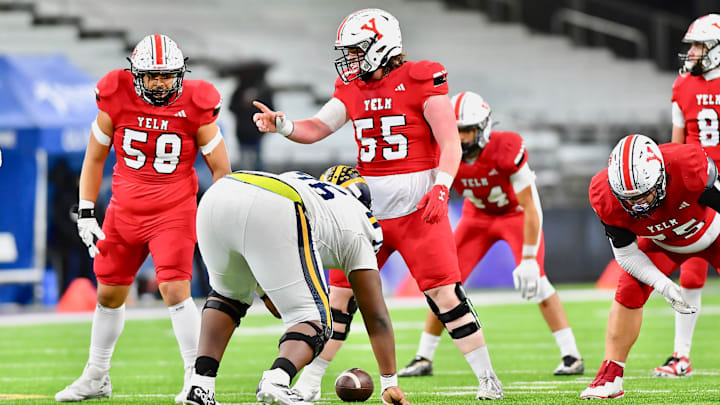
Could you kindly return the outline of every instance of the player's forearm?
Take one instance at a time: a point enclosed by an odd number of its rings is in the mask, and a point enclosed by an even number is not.
[[[635,241],[629,245],[621,248],[616,248],[611,244],[614,256],[621,268],[638,280],[657,289],[661,289],[660,287],[668,280],[667,276],[660,271],[651,261],[644,252],[639,249]]]
[[[373,352],[378,364],[379,370],[381,374],[389,375],[396,373],[395,346],[394,334],[389,316],[386,308],[385,316],[366,317],[363,313],[363,318],[365,322]]]
[[[213,182],[215,182],[224,176],[230,173],[231,171],[230,165],[225,143],[221,142],[214,148],[212,152],[204,156],[206,163],[212,174],[213,178]]]
[[[539,245],[540,221],[536,211],[533,207],[524,212],[524,216],[523,237],[524,235],[523,244],[526,246],[535,246]],[[523,256],[526,256],[524,252]]]
[[[672,133],[671,142],[675,143],[679,143],[681,144],[685,143],[685,139],[686,137],[685,132],[685,128],[678,127],[673,125],[672,129]]]
[[[80,177],[79,188],[79,199],[95,202],[99,192],[102,181],[102,174],[104,163],[96,160],[90,160],[86,158],[83,163]]]
[[[86,151],[80,175],[79,190],[79,197],[81,200],[96,201],[102,181],[104,164],[109,151],[109,146],[105,146],[98,143],[95,138],[91,135]]]
[[[293,121],[294,127],[293,131],[287,138],[297,143],[308,144],[314,143],[323,139],[334,132],[318,118],[311,118],[307,119]]]

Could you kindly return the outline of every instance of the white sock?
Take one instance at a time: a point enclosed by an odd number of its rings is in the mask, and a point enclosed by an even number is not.
[[[330,363],[330,362],[319,357],[316,357],[313,361],[304,367],[301,374],[298,378],[296,385],[298,384],[308,386],[320,386],[324,375]]]
[[[681,287],[682,292],[688,304],[696,306],[698,310],[692,314],[685,314],[675,313],[675,327],[674,350],[678,357],[689,357],[695,326],[700,313],[701,303],[702,288],[694,289],[686,289]]]
[[[190,381],[190,386],[199,386],[207,391],[215,392],[215,382],[216,378],[208,376],[202,376],[197,374],[193,372]]]
[[[479,378],[482,371],[489,370],[494,372],[491,363],[487,346],[483,346],[468,353],[464,355],[465,358],[471,367],[477,378]]]
[[[437,336],[427,333],[423,331],[420,340],[418,349],[416,354],[429,360],[432,361],[434,357],[435,352],[438,346],[442,336]]]
[[[93,318],[91,333],[91,339],[88,363],[96,366],[101,369],[106,370],[110,369],[110,361],[117,341],[123,330],[125,318],[125,306],[124,304],[117,308],[109,308],[97,303]]]
[[[609,360],[611,361],[619,366],[624,369],[626,365],[626,363],[625,362],[621,362],[613,360]]]
[[[175,305],[168,307],[174,333],[176,337],[184,363],[184,368],[193,367],[195,362],[200,332],[201,320],[200,313],[191,297]]]
[[[564,356],[569,355],[579,359],[581,358],[578,348],[577,349],[575,338],[571,328],[565,328],[552,333],[561,352],[561,357],[566,357]]]

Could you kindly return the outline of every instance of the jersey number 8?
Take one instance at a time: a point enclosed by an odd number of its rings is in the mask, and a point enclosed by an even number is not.
[[[181,152],[181,139],[177,134],[171,133],[164,133],[157,137],[156,141],[155,154],[153,162],[153,167],[157,173],[164,174],[171,174],[176,170]],[[132,142],[136,142],[147,143],[149,133],[126,128],[124,132],[123,141],[123,150],[126,156],[124,158],[125,164],[132,169],[140,170],[146,163],[147,157],[141,150],[133,147]]]

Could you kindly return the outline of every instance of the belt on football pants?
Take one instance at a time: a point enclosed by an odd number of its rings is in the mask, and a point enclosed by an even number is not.
[[[297,191],[291,186],[279,179],[254,173],[236,172],[226,176],[245,183],[253,185],[284,197],[294,202],[296,212],[299,250],[301,262],[305,279],[320,313],[322,324],[332,328],[332,320],[330,316],[330,309],[328,295],[321,273],[323,270],[315,260],[313,241],[309,224],[302,199]]]
[[[304,207],[302,199],[297,191],[291,186],[279,179],[259,174],[237,172],[227,175],[230,177],[245,183],[253,185],[287,198],[299,204]]]

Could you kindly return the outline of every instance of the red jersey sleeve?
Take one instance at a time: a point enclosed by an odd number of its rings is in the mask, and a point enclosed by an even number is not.
[[[409,73],[410,77],[421,85],[423,99],[435,95],[441,95],[448,94],[449,89],[447,81],[447,72],[444,66],[439,63],[425,60],[422,60],[414,63],[411,67]]]
[[[96,102],[99,109],[107,113],[112,117],[120,106],[117,99],[114,95],[120,90],[120,82],[127,78],[123,75],[131,75],[131,73],[120,69],[110,71],[110,72],[100,79],[96,86],[95,90]]]
[[[497,131],[492,133],[491,138],[495,137],[494,142],[488,143],[488,147],[492,147],[488,155],[494,157],[498,169],[504,174],[508,176],[515,173],[524,165],[527,160],[527,152],[522,138],[519,134],[512,132],[503,132]]]
[[[688,77],[689,73],[685,73],[677,76],[672,86],[672,96],[671,100],[672,102],[676,102],[679,100],[679,96],[681,89],[683,85],[686,81],[687,76]]]
[[[663,152],[663,156],[667,155],[664,149],[674,149],[665,166],[676,165],[680,172],[687,191],[694,192],[702,192],[705,188],[709,180],[708,165],[708,161],[706,153],[700,146],[693,144],[683,144],[679,145],[673,144],[667,144],[668,146],[663,145]],[[668,168],[667,172],[671,172],[671,168]]]
[[[613,216],[613,201],[615,198],[612,194],[608,181],[607,169],[604,169],[594,176],[591,180],[589,188],[589,200],[592,207],[601,221],[609,225]]]
[[[193,88],[192,95],[192,104],[196,110],[194,116],[197,123],[198,127],[215,121],[217,119],[222,103],[222,99],[217,89],[209,82],[202,80],[193,80],[191,84]]]

